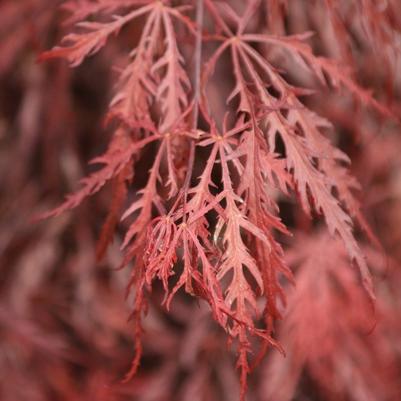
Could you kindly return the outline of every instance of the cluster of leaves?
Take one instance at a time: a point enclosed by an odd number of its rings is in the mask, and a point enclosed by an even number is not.
[[[389,118],[393,112],[363,87],[357,84],[351,68],[357,69],[349,29],[368,49],[375,48],[385,54],[383,70],[391,72],[399,23],[394,17],[395,2],[389,2],[382,10],[372,1],[341,2],[326,1],[316,7],[315,14],[326,18],[333,30],[324,33],[343,64],[333,57],[316,55],[311,46],[322,34],[312,36],[307,20],[297,6],[285,1],[185,1],[179,2],[144,0],[69,0],[62,6],[69,14],[68,24],[76,23],[76,31],[64,37],[60,46],[41,54],[41,61],[64,57],[72,67],[79,67],[87,57],[95,55],[109,42],[120,75],[104,120],[112,137],[106,153],[91,160],[102,167],[81,181],[82,188],[68,196],[63,204],[41,217],[56,216],[81,204],[84,199],[98,192],[108,183],[111,189],[108,214],[98,237],[97,260],[104,257],[121,219],[126,231],[121,245],[125,252],[121,266],[133,264],[128,287],[132,296],[132,316],[136,352],[126,382],[137,372],[143,350],[153,343],[150,335],[143,336],[143,314],[149,310],[151,315],[162,286],[163,304],[175,319],[181,320],[174,308],[186,309],[177,295],[183,291],[207,303],[215,320],[234,344],[241,381],[241,399],[245,397],[247,378],[252,366],[256,366],[270,346],[291,352],[291,334],[300,353],[285,360],[279,353],[268,367],[267,393],[275,399],[292,399],[303,366],[310,366],[311,376],[329,394],[324,382],[333,378],[330,369],[314,377],[322,358],[333,358],[337,335],[321,355],[307,357],[312,341],[319,341],[320,331],[314,336],[310,336],[314,319],[321,319],[333,310],[344,307],[347,292],[355,306],[338,329],[331,320],[322,327],[323,339],[332,331],[350,332],[351,346],[365,320],[353,319],[370,305],[348,265],[353,263],[358,269],[369,298],[375,298],[365,257],[355,237],[355,223],[372,239],[372,234],[354,195],[359,185],[350,173],[348,156],[335,145],[331,123],[308,106],[307,95],[330,89],[341,91],[341,97],[362,105],[371,113]],[[282,246],[294,226],[278,208],[283,198],[298,200],[300,207],[292,206],[298,216],[324,217],[329,237],[323,229],[305,245],[302,238],[292,251],[297,257],[286,259]],[[173,333],[163,349],[166,361],[153,397],[161,397],[180,367],[172,366],[171,348],[178,347]],[[298,282],[297,296],[290,300],[289,313],[278,342],[273,336],[275,322],[281,319],[286,301],[283,277],[289,282]],[[198,314],[191,311],[184,313],[189,335],[206,336],[208,326],[204,306]],[[205,358],[202,375],[191,374],[182,396],[185,400],[207,377],[207,362]],[[66,95],[69,71],[54,73],[60,84],[54,96]],[[24,2],[27,14],[33,9],[47,17],[47,2],[39,1]],[[284,28],[295,15],[307,27],[290,35]],[[286,379],[287,362],[294,371],[283,396],[276,392]],[[49,117],[50,131],[55,131],[57,112],[68,112],[64,102]],[[298,269],[295,281],[290,268],[308,251],[308,262]],[[88,234],[83,223],[76,236],[86,238],[84,255],[88,250]],[[324,247],[332,252],[327,267],[319,255]],[[376,394],[384,393],[386,380],[379,379]],[[311,296],[321,299],[321,310],[315,310]],[[95,292],[83,289],[84,297],[102,297]],[[344,290],[332,291],[332,281],[337,281]],[[79,288],[91,282],[84,273]],[[228,399],[235,386],[223,389]],[[228,370],[225,358],[218,370]],[[110,38],[118,35],[121,47]],[[355,370],[356,374],[368,377],[368,373]],[[13,11],[12,1],[5,8]],[[369,379],[360,386],[368,388]],[[378,345],[376,355],[384,348]],[[206,320],[202,324],[190,320]],[[117,331],[127,332],[118,325]]]
[[[286,348],[288,358],[278,358],[274,354],[266,365],[261,392],[263,399],[281,401],[292,400],[301,377],[308,376],[316,386],[316,391],[328,400],[374,400],[378,399],[395,400],[401,396],[401,387],[396,385],[400,371],[398,357],[389,346],[395,339],[394,335],[399,329],[398,324],[392,320],[397,311],[397,305],[388,304],[388,286],[379,285],[375,316],[370,313],[363,291],[348,266],[346,254],[338,241],[332,239],[325,232],[318,232],[313,235],[300,235],[296,244],[288,255],[288,262],[297,269],[297,289],[289,297],[287,314],[280,329],[279,337]],[[367,250],[369,262],[377,275],[383,275],[383,260],[376,252]],[[390,261],[386,268],[395,269],[394,261]],[[315,273],[313,267],[317,264],[320,269],[319,275]],[[315,294],[311,298],[308,294]],[[338,343],[341,338],[341,347]]]

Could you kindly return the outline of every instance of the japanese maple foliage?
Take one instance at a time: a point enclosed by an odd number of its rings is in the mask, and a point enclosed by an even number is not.
[[[279,358],[275,354],[266,365],[261,392],[261,399],[270,400],[292,400],[302,377],[310,377],[315,385],[317,394],[321,394],[328,400],[374,400],[378,399],[393,400],[399,399],[401,395],[401,387],[396,385],[400,371],[397,357],[388,346],[392,343],[394,332],[398,330],[397,324],[384,322],[398,312],[392,305],[386,305],[388,298],[384,293],[392,290],[385,284],[379,285],[379,294],[383,291],[376,305],[376,315],[371,314],[362,290],[348,266],[346,255],[339,243],[320,231],[313,235],[300,235],[296,246],[288,253],[289,263],[297,269],[297,288],[289,298],[287,313],[280,330],[279,337],[287,351],[287,358]],[[379,275],[383,269],[383,258],[373,252],[368,252],[370,264]],[[320,269],[317,273],[312,267],[317,263]],[[394,271],[393,261],[389,261],[389,268]],[[398,274],[392,270],[391,275]],[[381,332],[386,327],[386,332]],[[312,292],[314,297],[309,296]]]
[[[10,19],[33,12],[40,17],[31,24],[42,42],[55,29],[64,35],[57,47],[42,52],[34,72],[19,119],[21,130],[27,138],[39,137],[39,120],[28,119],[41,113],[46,140],[38,152],[54,175],[47,189],[53,202],[63,188],[61,176],[67,177],[67,187],[75,187],[79,162],[91,156],[89,173],[58,207],[51,210],[45,204],[34,210],[41,218],[60,217],[39,224],[51,227],[40,236],[42,242],[51,241],[48,267],[61,263],[63,253],[54,241],[72,230],[74,246],[66,273],[54,273],[61,288],[72,282],[77,305],[94,308],[93,317],[75,312],[71,321],[57,316],[86,339],[89,328],[102,327],[93,345],[104,349],[104,360],[113,359],[104,343],[118,346],[114,373],[91,371],[84,383],[89,392],[81,397],[93,397],[96,376],[111,384],[113,375],[126,375],[119,391],[112,386],[94,397],[153,399],[219,399],[246,398],[249,380],[261,381],[248,392],[250,400],[293,400],[305,374],[326,399],[398,399],[396,383],[400,365],[399,351],[391,355],[391,342],[399,341],[401,328],[391,318],[398,306],[381,286],[376,295],[366,255],[377,276],[383,275],[381,258],[398,237],[395,229],[378,229],[375,218],[391,220],[397,214],[397,207],[375,213],[370,207],[380,190],[364,190],[353,173],[368,187],[384,168],[383,198],[399,199],[382,158],[398,159],[382,140],[377,150],[368,145],[380,130],[388,135],[390,143],[399,144],[397,63],[401,25],[395,0],[316,1],[256,0],[239,1],[185,0],[67,0],[61,5],[42,0],[27,0],[18,7],[11,1],[0,7]],[[80,114],[74,101],[88,102],[78,82],[75,95],[67,89],[74,84],[74,75],[84,73],[92,94],[88,109],[96,96],[109,106],[100,106],[95,118],[87,120],[90,111]],[[0,74],[9,71],[27,42],[27,31],[18,31],[18,46],[13,46],[8,33],[2,33],[6,60],[0,67]],[[63,129],[73,134],[59,167],[53,152],[54,144],[46,132],[58,132],[57,123],[74,118]],[[105,281],[76,270],[102,263],[121,269]],[[129,336],[133,330],[135,353],[128,370],[118,338]],[[61,380],[50,384],[51,392],[73,399],[80,391]],[[236,392],[229,361],[230,350],[234,351],[241,384]],[[130,326],[120,323],[126,312],[119,296],[124,293],[125,286],[132,318]],[[146,361],[153,353],[163,355],[153,374],[147,371]],[[29,324],[6,325],[8,334],[34,331]],[[9,187],[29,183],[29,174],[22,165],[15,184],[8,180]],[[57,340],[48,344],[50,354],[68,360]],[[53,108],[39,95],[43,88],[56,103]],[[386,372],[378,378],[368,366],[373,363]],[[27,349],[47,348],[33,337]],[[16,303],[11,309],[29,315],[27,306]],[[49,281],[45,272],[36,282],[45,289]],[[221,355],[220,362],[205,354],[209,349]],[[60,364],[60,377],[70,377],[64,364]],[[24,201],[28,205],[41,195],[27,195]],[[218,385],[214,385],[210,366],[214,364]],[[79,355],[70,355],[74,362],[86,366]],[[113,241],[116,237],[122,251],[121,259]],[[111,304],[97,298],[110,293]],[[217,327],[209,335],[211,315]],[[175,362],[173,350],[186,356]],[[254,379],[250,372],[256,367],[261,371]],[[390,269],[398,269],[396,253]],[[186,339],[182,349],[178,339],[182,333]],[[383,326],[369,334],[376,321]],[[27,155],[27,145],[15,154]],[[231,346],[223,355],[224,340]],[[358,148],[357,141],[364,143],[363,151]],[[92,229],[95,220],[97,244]],[[165,335],[159,346],[152,344]],[[141,377],[141,360],[146,365]],[[332,319],[341,310],[341,319]],[[262,358],[271,349],[271,358]]]

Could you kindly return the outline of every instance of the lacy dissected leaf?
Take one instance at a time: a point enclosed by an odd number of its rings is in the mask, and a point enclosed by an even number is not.
[[[118,175],[130,162],[134,154],[136,154],[142,147],[158,138],[159,137],[153,136],[134,143],[128,143],[124,140],[122,140],[122,144],[119,139],[117,139],[107,152],[103,155],[95,158],[90,163],[103,164],[104,166],[100,170],[81,180],[82,189],[67,196],[65,202],[55,209],[45,213],[40,216],[42,218],[47,218],[53,216],[57,216],[68,210],[76,207],[86,198],[96,193],[110,180]],[[118,134],[116,138],[121,138]]]
[[[187,91],[190,86],[190,82],[186,71],[182,65],[184,60],[179,51],[175,34],[171,15],[164,9],[161,16],[165,34],[165,53],[156,62],[152,68],[153,74],[160,74],[160,70],[165,70],[164,75],[158,83],[156,95],[159,101],[162,112],[162,119],[160,127],[161,131],[169,130],[179,118],[188,104]]]
[[[271,150],[275,151],[277,134],[281,137],[285,147],[285,158],[288,170],[293,175],[301,202],[305,210],[310,214],[311,206],[319,213],[323,214],[331,234],[337,233],[342,238],[351,258],[358,264],[365,286],[373,298],[372,282],[363,255],[353,235],[353,223],[351,218],[341,206],[338,199],[333,195],[333,181],[330,182],[327,162],[319,163],[320,159],[324,160],[331,156],[330,163],[334,166],[340,161],[346,160],[345,156],[339,151],[335,151],[318,130],[323,126],[327,126],[326,122],[307,110],[299,101],[296,96],[296,92],[260,54],[243,40],[230,41],[234,71],[238,84],[233,95],[239,94],[241,100],[239,111],[245,112],[250,115],[255,131],[258,123],[262,122],[262,128],[265,133]],[[266,89],[260,69],[268,76],[271,85],[279,92],[279,99],[270,94]],[[251,91],[249,83],[247,87],[245,76],[253,84],[252,91],[256,100],[256,106],[251,110],[251,98],[247,93]],[[349,187],[337,185],[336,190],[346,190],[346,194],[339,193],[339,199],[348,199],[350,195]],[[229,46],[224,43],[217,51],[218,55],[225,46]],[[279,104],[285,105],[285,114]],[[259,114],[256,107],[260,109]]]
[[[150,4],[133,11],[123,16],[113,16],[113,21],[104,23],[98,22],[81,22],[76,25],[83,29],[84,33],[73,33],[68,35],[63,39],[64,47],[57,47],[47,52],[42,53],[40,57],[42,61],[53,58],[66,58],[72,67],[80,65],[85,58],[98,52],[106,43],[110,35],[117,34],[125,24],[138,17],[149,12],[155,6]]]
[[[160,211],[163,210],[160,197],[159,197],[157,189],[157,177],[158,179],[160,165],[165,143],[163,142],[159,149],[153,165],[150,171],[149,178],[146,186],[138,192],[139,198],[133,202],[124,213],[121,219],[124,219],[140,210],[139,214],[135,219],[135,224],[132,224],[125,235],[124,241],[122,246],[125,247],[137,236],[143,240],[148,225],[152,217],[152,210],[153,204],[156,204]],[[133,244],[131,244],[128,253],[132,253],[138,250],[138,248],[144,245],[137,237]]]
[[[349,70],[338,62],[334,60],[320,56],[315,56],[310,46],[304,41],[312,35],[308,31],[307,33],[291,36],[281,37],[277,37],[266,35],[257,35],[251,34],[242,36],[244,41],[255,42],[259,42],[281,46],[289,51],[301,65],[312,70],[321,83],[325,84],[327,79],[335,88],[342,86],[364,103],[372,106],[385,116],[391,116],[392,114],[390,110],[375,99],[372,95],[370,91],[358,85],[352,78]]]
[[[152,103],[152,99],[156,93],[156,84],[151,74],[151,70],[157,51],[158,42],[160,39],[160,22],[161,18],[159,10],[156,8],[149,14],[144,27],[138,45],[132,53],[132,60],[123,71],[121,74],[117,92],[110,105],[109,117],[119,117],[129,125],[132,124],[143,123],[148,124],[151,122],[150,115],[150,107]]]

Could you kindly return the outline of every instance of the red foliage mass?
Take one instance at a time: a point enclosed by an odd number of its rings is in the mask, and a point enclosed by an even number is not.
[[[302,400],[397,400],[401,398],[401,327],[398,321],[401,254],[396,246],[400,238],[400,166],[397,150],[401,148],[398,116],[401,90],[397,68],[401,26],[396,0],[315,1],[259,0],[213,2],[209,0],[70,0],[63,2],[44,0],[7,1],[0,4],[0,87],[0,135],[5,139],[2,153],[0,242],[3,282],[0,286],[0,323],[4,346],[0,364],[6,378],[0,389],[2,400],[92,399],[97,400]],[[71,192],[59,207],[49,208],[66,191]],[[50,50],[40,51],[58,40],[62,44]],[[87,160],[102,167],[84,167]],[[239,386],[235,379],[235,365],[239,371]]]

